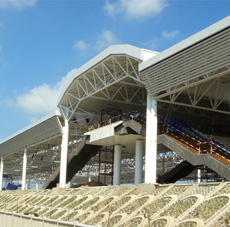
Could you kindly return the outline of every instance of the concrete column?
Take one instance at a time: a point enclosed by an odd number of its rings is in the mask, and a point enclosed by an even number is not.
[[[3,158],[1,158],[0,171],[0,191],[2,191],[3,177]]]
[[[24,149],[23,162],[22,177],[22,190],[26,190],[26,176],[27,162],[27,149]]]
[[[120,185],[120,180],[121,164],[121,145],[115,145],[114,148],[114,166],[113,181],[113,185]]]
[[[90,172],[90,168],[88,168],[87,171],[87,182],[91,182]]]
[[[162,165],[162,174],[166,173],[165,172],[165,156],[163,154]]]
[[[152,96],[148,94],[147,97],[147,109],[146,118],[147,116],[146,123],[146,140],[145,159],[145,183],[156,183],[157,162],[157,101],[153,99],[153,97]]]
[[[66,181],[67,167],[68,149],[68,144],[69,128],[69,124],[67,119],[65,119],[65,126],[63,128],[62,140],[61,151],[60,171],[60,175],[59,184],[60,187],[65,188],[66,186]]]
[[[135,185],[142,183],[142,177],[143,161],[143,144],[144,146],[143,140],[136,140],[136,145],[135,162]]]
[[[29,178],[27,186],[27,189],[31,189],[31,179]]]
[[[201,183],[201,169],[197,169],[197,182],[200,183]]]
[[[38,190],[39,189],[38,186],[38,182],[36,182],[35,189]]]

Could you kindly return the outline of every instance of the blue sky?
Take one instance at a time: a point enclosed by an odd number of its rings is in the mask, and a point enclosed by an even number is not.
[[[36,120],[55,110],[57,99],[63,85],[74,70],[92,58],[111,44],[128,44],[161,52],[169,47],[212,24],[230,15],[230,1],[184,0],[119,0],[115,1],[91,0],[47,0],[0,0],[0,128],[0,141]]]

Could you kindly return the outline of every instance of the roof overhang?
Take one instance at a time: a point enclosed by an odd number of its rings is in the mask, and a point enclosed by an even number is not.
[[[140,64],[141,77],[145,84],[147,90],[153,97],[157,101],[189,107],[218,112],[226,114],[230,114],[230,39],[230,17],[227,17],[190,37],[148,60]]]
[[[62,114],[69,120],[73,118],[77,110],[83,109],[85,110],[90,109],[94,109],[95,103],[102,109],[104,108],[100,105],[108,101],[111,103],[116,102],[122,103],[137,104],[143,105],[142,97],[144,86],[143,82],[140,77],[138,69],[139,63],[157,54],[157,52],[142,49],[129,45],[114,45],[109,47],[77,70],[72,75],[66,87],[61,94],[58,105]]]
[[[208,27],[195,34],[180,42],[169,48],[157,55],[141,63],[139,67],[140,72],[145,70],[150,67],[174,55],[188,48],[217,33],[224,30],[229,27],[230,27],[230,16],[227,17]]]
[[[62,91],[59,97],[58,105],[59,107],[61,103],[63,99],[63,98],[68,90],[68,89],[73,82],[75,78],[79,77],[101,62],[105,59],[112,55],[124,55],[131,56],[136,59],[140,61],[144,61],[158,54],[158,52],[153,51],[145,49],[143,49],[130,45],[126,44],[122,44],[120,45],[112,45],[110,46],[106,49],[90,60],[74,72],[71,77],[66,84],[66,87],[63,87]]]
[[[50,140],[62,135],[62,129],[61,122],[58,120],[61,115],[59,111],[55,111],[55,112],[50,114],[39,120],[33,123],[21,130],[2,141],[0,145],[0,157],[11,155],[15,153],[23,151],[25,149],[29,149],[48,140]]]

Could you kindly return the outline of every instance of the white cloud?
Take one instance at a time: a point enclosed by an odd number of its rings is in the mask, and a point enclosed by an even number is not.
[[[118,10],[117,7],[117,3],[113,3],[111,4],[110,2],[106,1],[106,3],[104,7],[105,10],[109,16],[114,17],[117,10]]]
[[[118,0],[118,1],[111,3],[107,1],[104,7],[104,8],[108,15],[113,17],[116,14],[122,14],[127,17],[131,19],[136,19],[140,18],[153,17],[162,12],[164,8],[168,5],[166,0]]]
[[[161,43],[164,39],[172,39],[176,37],[178,35],[179,31],[180,30],[175,30],[171,32],[167,32],[165,29],[164,31],[162,31],[161,37],[155,37],[151,40],[149,40],[141,44],[144,47],[151,50],[156,50],[157,48],[157,44],[158,46],[160,42]]]
[[[159,41],[159,39],[155,37],[156,38],[154,38],[151,40],[145,42],[141,44],[142,46],[146,48],[151,50],[155,50],[157,48],[157,44]]]
[[[87,43],[83,40],[79,40],[81,41],[77,41],[74,45],[73,48],[77,48],[81,50],[85,50],[89,48],[90,46],[91,45]]]
[[[102,50],[109,46],[114,44],[118,44],[121,43],[119,40],[112,31],[108,30],[104,30],[98,37],[98,38],[94,47],[97,50]]]
[[[0,0],[0,8],[13,8],[20,9],[27,6],[32,7],[36,4],[37,0]]]
[[[58,91],[57,87],[51,87],[47,84],[43,84],[43,85],[36,87],[24,94],[17,97],[17,101],[16,102],[18,106],[22,108],[27,112],[34,114],[43,114],[51,112],[55,110],[55,108],[57,101],[57,96],[56,94]]]
[[[6,106],[12,107],[16,104],[15,103],[12,99],[5,99],[4,102],[8,105]]]
[[[10,106],[15,105],[21,108],[26,112],[30,114],[47,114],[51,112],[56,110],[57,106],[57,102],[63,88],[67,88],[66,87],[68,81],[76,71],[76,69],[75,69],[71,71],[56,84],[56,85],[52,86],[45,84],[42,85],[34,88],[30,90],[23,94],[19,95],[16,99],[16,101],[9,100],[5,100],[6,103]],[[31,121],[37,120],[33,117],[31,117]]]
[[[108,30],[103,30],[101,34],[99,35],[98,36],[95,42],[91,44],[88,43],[83,40],[81,40],[77,42],[73,45],[73,48],[77,48],[81,50],[87,50],[90,46],[93,50],[100,51],[106,48],[111,45],[116,44],[122,43],[120,41],[112,31]]]
[[[167,39],[172,39],[176,37],[179,32],[179,30],[171,31],[173,32],[168,32],[164,30],[162,33],[162,37],[166,38]]]
[[[30,117],[29,122],[30,120],[30,124],[31,123],[35,122],[40,119],[36,117]]]

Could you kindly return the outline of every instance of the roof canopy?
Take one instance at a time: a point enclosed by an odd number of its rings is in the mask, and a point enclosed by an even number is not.
[[[38,146],[38,149],[43,149],[38,145],[40,144],[45,142],[45,141],[53,139],[61,135],[62,131],[62,127],[58,117],[62,115],[60,115],[59,111],[54,112],[56,113],[52,113],[43,118],[36,122],[19,131],[3,141],[0,145],[0,157],[2,157],[16,153],[24,150],[25,148],[28,149],[32,147]]]
[[[156,52],[142,49],[128,45],[113,45],[108,48],[95,57],[80,68],[77,71],[70,80],[67,88],[63,91],[58,105],[61,111],[68,119],[72,119],[75,113],[83,109],[86,110],[93,110],[98,111],[107,106],[108,102],[112,105],[114,103],[140,105],[145,105],[146,94],[143,82],[140,78],[138,69],[139,63],[157,54]],[[85,101],[87,98],[87,105]]]
[[[168,103],[214,111],[229,114],[230,112],[230,28],[230,16],[224,19],[181,42],[156,56],[140,64],[141,77],[144,82],[147,89],[154,98],[159,101]]]

